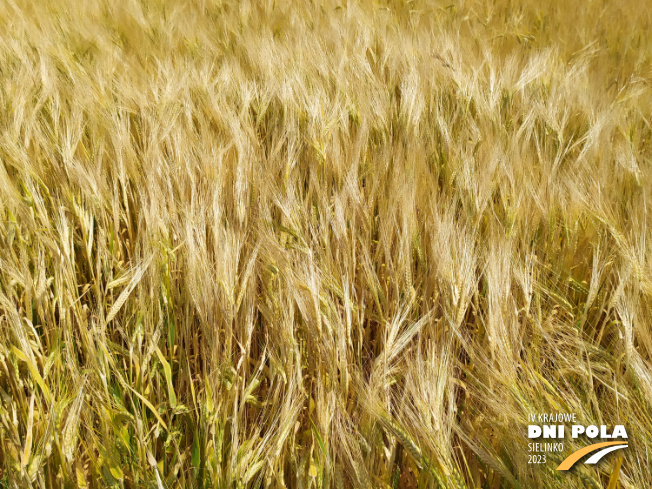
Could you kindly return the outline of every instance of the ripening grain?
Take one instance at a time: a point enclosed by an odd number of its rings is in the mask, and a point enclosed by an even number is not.
[[[643,489],[652,487],[652,11],[649,2],[520,2],[338,1],[102,0],[0,0],[0,488],[254,488]],[[565,454],[550,454],[547,465],[528,465],[526,417],[532,413],[576,413],[583,424],[627,425],[630,445],[596,466],[580,465],[565,475],[554,470]],[[567,441],[566,454],[584,442]]]

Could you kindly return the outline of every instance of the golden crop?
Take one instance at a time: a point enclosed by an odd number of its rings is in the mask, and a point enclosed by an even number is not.
[[[247,488],[648,489],[652,486],[652,4],[644,1],[524,1],[212,0],[0,0],[0,488]],[[570,473],[555,472],[565,453],[551,453],[545,466],[528,464],[527,427],[529,413],[575,413],[583,425],[626,425],[630,445],[595,466],[578,464]],[[581,449],[583,440],[567,439],[565,452]]]

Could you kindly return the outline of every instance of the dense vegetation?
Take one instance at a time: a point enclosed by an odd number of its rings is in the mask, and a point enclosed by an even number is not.
[[[652,205],[652,8],[647,1],[542,2],[306,1],[2,0],[0,9],[0,487],[395,488],[652,488]],[[546,465],[528,465],[527,415],[531,413],[574,412],[583,424],[627,425],[630,446],[594,466],[580,464],[568,474],[554,471],[559,461],[586,441],[567,439],[565,453],[549,454]]]

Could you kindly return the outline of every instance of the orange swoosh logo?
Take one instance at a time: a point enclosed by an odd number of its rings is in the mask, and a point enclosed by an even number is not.
[[[627,442],[619,441],[614,442],[606,442],[590,445],[579,450],[574,452],[565,459],[557,468],[558,471],[564,471],[568,470],[580,459],[587,454],[596,450],[600,448],[612,446],[617,445],[627,445]]]

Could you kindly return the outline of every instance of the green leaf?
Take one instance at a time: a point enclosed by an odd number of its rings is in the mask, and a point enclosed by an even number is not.
[[[197,469],[198,467],[199,469],[200,461],[200,457],[199,438],[197,432],[195,432],[194,437],[192,448],[192,455],[191,459],[193,467]]]
[[[321,450],[325,457],[327,454],[326,450],[322,439],[317,429],[315,424],[312,419],[313,418],[310,418],[311,426],[312,424],[312,429],[316,437]]]
[[[124,478],[124,474],[122,470],[119,466],[118,464],[112,464],[109,468],[109,470],[111,474],[114,478],[118,480],[122,480]]]
[[[163,367],[164,373],[166,380],[170,405],[172,408],[176,408],[177,401],[172,380],[172,373],[170,364],[167,361],[158,347],[156,349],[156,353]]]

